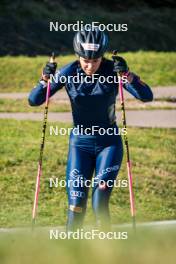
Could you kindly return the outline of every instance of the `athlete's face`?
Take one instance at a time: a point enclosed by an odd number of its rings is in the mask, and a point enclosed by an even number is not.
[[[80,57],[80,63],[81,67],[83,70],[87,75],[91,75],[95,73],[98,69],[100,66],[102,59],[103,58],[91,59],[86,59],[82,57]]]

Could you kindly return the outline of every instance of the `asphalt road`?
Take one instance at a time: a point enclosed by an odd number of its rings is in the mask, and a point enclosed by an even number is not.
[[[126,115],[127,121],[128,126],[141,127],[149,127],[170,128],[176,128],[176,110],[133,110],[129,111],[126,111]],[[0,119],[8,119],[25,120],[42,121],[43,119],[43,113],[0,113]],[[54,122],[58,121],[59,122],[66,122],[71,123],[72,121],[72,116],[70,112],[58,113],[49,112],[48,119],[49,121]],[[121,111],[116,114],[117,118],[117,123],[120,123],[121,119]]]

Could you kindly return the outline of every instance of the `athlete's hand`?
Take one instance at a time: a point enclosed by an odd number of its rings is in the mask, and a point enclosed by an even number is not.
[[[43,67],[42,79],[46,81],[50,78],[50,74],[54,75],[56,71],[57,65],[57,63],[55,62],[48,62],[44,68]]]
[[[133,83],[132,82],[134,78],[135,74],[129,71],[128,72],[127,76],[127,80],[129,83]]]
[[[113,57],[114,65],[114,72],[116,72],[121,75],[122,74],[127,74],[129,70],[129,68],[126,61],[122,57],[118,56],[113,56],[112,59]]]

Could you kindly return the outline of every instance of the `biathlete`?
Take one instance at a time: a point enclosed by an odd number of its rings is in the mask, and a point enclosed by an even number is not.
[[[109,201],[113,187],[113,183],[108,185],[109,181],[115,181],[122,163],[123,153],[123,149],[122,140],[116,123],[115,106],[118,93],[118,84],[115,82],[108,82],[108,76],[117,77],[117,73],[126,74],[127,82],[123,84],[123,87],[136,98],[144,102],[152,101],[153,95],[149,86],[140,80],[139,76],[129,71],[127,63],[122,57],[115,57],[114,61],[104,58],[103,56],[108,47],[108,36],[97,28],[88,31],[84,30],[76,33],[73,42],[74,50],[79,59],[67,65],[56,72],[57,63],[47,63],[43,70],[42,78],[37,85],[31,92],[29,96],[29,104],[32,106],[38,106],[44,103],[46,98],[47,82],[51,74],[56,75],[51,84],[51,91],[50,96],[52,96],[64,86],[69,97],[72,109],[73,123],[75,128],[81,127],[85,133],[74,133],[73,129],[70,135],[68,156],[66,174],[68,201],[68,209],[67,230],[74,230],[82,226],[85,214],[89,187],[86,183],[86,180],[90,182],[94,174],[92,189],[92,205],[98,225],[102,228],[106,227],[110,224]],[[74,78],[67,77],[78,75],[85,77],[84,81],[78,82],[74,82]],[[101,81],[97,78],[91,78],[95,75],[101,77]],[[60,81],[63,76],[65,81]],[[108,131],[113,131],[113,133],[108,133]],[[73,184],[76,180],[78,184]],[[93,127],[97,129],[92,130]]]

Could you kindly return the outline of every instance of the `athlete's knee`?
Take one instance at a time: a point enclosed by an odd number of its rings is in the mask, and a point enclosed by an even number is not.
[[[113,180],[99,180],[97,184],[94,186],[93,195],[94,196],[102,196],[104,198],[109,196],[113,188]]]
[[[85,210],[83,207],[74,205],[72,204],[69,205],[69,210],[72,212],[79,213],[80,214],[84,212]]]
[[[108,190],[109,186],[108,182],[103,180],[100,180],[97,187],[100,191],[104,191],[104,192]]]
[[[108,190],[108,187],[106,183],[101,184],[97,185],[97,186],[93,193],[92,200],[92,206],[94,210],[95,213],[98,213],[102,211],[106,210],[107,206],[108,208],[108,203],[110,194]]]

